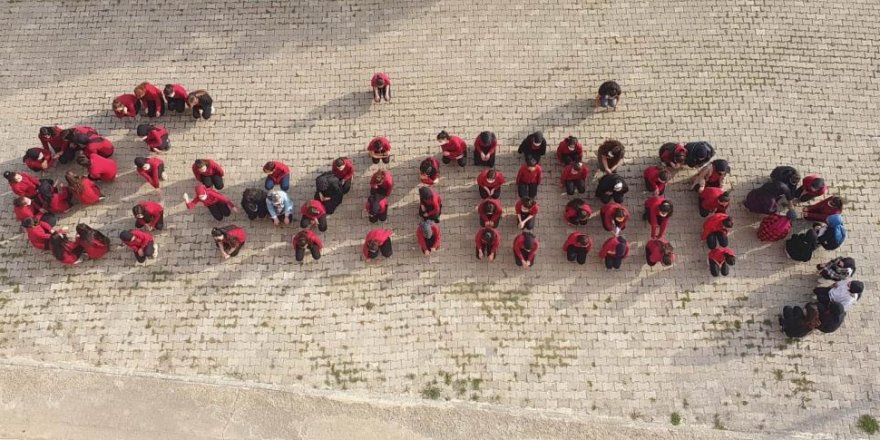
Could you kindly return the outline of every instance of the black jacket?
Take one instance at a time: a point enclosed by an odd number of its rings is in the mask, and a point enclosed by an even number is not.
[[[628,186],[622,177],[615,173],[610,174],[606,174],[599,180],[595,195],[598,197],[606,192],[613,191],[614,186],[619,182],[623,184],[623,189],[617,193],[624,194],[628,192]]]
[[[533,149],[533,137],[535,134],[533,133],[526,137],[521,143],[518,149],[518,154],[527,154],[525,155],[540,157],[546,155],[547,144],[546,139],[543,139],[538,149]]]
[[[241,203],[242,208],[246,213],[249,219],[253,220],[257,218],[265,218],[268,214],[268,210],[266,204],[267,192],[261,189],[253,188],[245,190],[243,193]]]
[[[817,237],[815,232],[812,228],[804,232],[792,235],[785,243],[786,252],[793,260],[806,262],[812,258],[813,253],[818,246]]]
[[[828,304],[816,304],[819,311],[820,323],[819,330],[824,333],[831,333],[837,330],[842,324],[846,315],[843,306],[838,303],[832,302]]]

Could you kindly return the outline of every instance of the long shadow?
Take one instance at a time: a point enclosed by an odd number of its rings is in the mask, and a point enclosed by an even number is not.
[[[332,100],[312,110],[302,119],[294,120],[291,125],[290,130],[295,133],[310,130],[318,121],[325,120],[335,121],[356,119],[366,113],[372,105],[372,92],[368,90],[363,90],[359,91],[353,91]]]

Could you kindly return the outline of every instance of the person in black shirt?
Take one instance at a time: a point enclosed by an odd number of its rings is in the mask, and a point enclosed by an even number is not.
[[[622,89],[618,83],[614,81],[606,81],[600,85],[595,101],[595,105],[606,109],[610,108],[616,111],[619,100],[622,93]]]
[[[536,131],[525,138],[521,143],[517,151],[518,153],[523,155],[523,159],[527,162],[529,158],[533,158],[536,163],[539,163],[541,159],[546,153],[547,143],[541,131]]]
[[[268,194],[265,190],[254,188],[249,188],[244,191],[242,195],[241,205],[250,220],[254,220],[257,218],[265,218],[268,214],[268,210],[266,204],[266,199]]]
[[[609,203],[612,199],[617,203],[623,203],[624,196],[628,191],[628,187],[623,178],[616,174],[612,173],[613,174],[606,174],[599,180],[595,195],[599,199],[604,203]]]

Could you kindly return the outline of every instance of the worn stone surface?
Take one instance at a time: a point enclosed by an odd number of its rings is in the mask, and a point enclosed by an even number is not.
[[[880,359],[876,345],[876,271],[878,179],[877,35],[880,4],[868,1],[609,1],[499,2],[477,3],[461,1],[153,2],[143,5],[123,1],[7,2],[0,10],[0,134],[7,142],[0,155],[2,169],[23,169],[19,158],[43,124],[92,125],[114,141],[122,171],[101,205],[76,209],[60,223],[88,222],[112,236],[131,226],[130,207],[141,199],[164,201],[169,229],[157,235],[162,255],[147,267],[135,267],[130,253],[118,249],[107,259],[67,269],[29,247],[11,215],[11,193],[0,196],[0,356],[189,376],[222,376],[269,384],[483,402],[666,423],[674,411],[689,425],[717,426],[740,431],[806,432],[851,438],[859,414],[876,413],[880,387]],[[843,254],[855,257],[868,290],[838,333],[787,342],[774,322],[782,305],[806,302],[815,281],[811,264],[792,264],[779,244],[759,243],[752,227],[760,220],[737,206],[732,246],[741,256],[729,279],[713,279],[708,274],[694,197],[680,181],[667,192],[677,209],[668,234],[678,251],[679,262],[667,271],[642,265],[647,228],[637,220],[644,197],[640,177],[664,141],[709,139],[734,168],[728,183],[738,201],[779,163],[826,176],[833,193],[846,197],[849,240],[838,252],[817,252],[815,261]],[[622,173],[633,186],[626,203],[636,216],[626,232],[635,250],[620,272],[607,273],[595,257],[584,267],[566,264],[560,246],[571,229],[560,218],[566,199],[555,186],[561,168],[548,155],[536,234],[542,243],[537,263],[529,272],[516,268],[510,250],[515,220],[505,216],[502,251],[494,265],[473,258],[477,169],[443,167],[443,250],[434,257],[421,257],[415,242],[417,165],[425,155],[439,153],[433,136],[443,128],[471,142],[481,130],[494,130],[501,143],[498,166],[512,180],[518,165],[515,149],[524,135],[541,128],[552,145],[575,133],[591,152],[606,138],[617,138],[628,146]],[[293,167],[292,195],[298,204],[312,195],[314,177],[339,155],[352,155],[357,165],[356,185],[323,234],[327,247],[321,261],[294,266],[289,240],[296,227],[277,228],[236,214],[231,221],[247,228],[250,239],[239,257],[222,263],[207,234],[215,223],[203,208],[187,212],[181,194],[192,191],[191,161],[204,156],[218,160],[228,169],[226,193],[237,201],[244,188],[261,184],[261,163],[279,158]],[[164,155],[170,180],[158,195],[133,172],[132,158],[147,151],[132,131],[135,123],[115,120],[108,103],[143,80],[208,89],[215,99],[216,115],[208,122],[175,115],[160,119],[172,132],[173,149]],[[359,257],[360,242],[371,226],[361,212],[372,170],[363,148],[376,134],[390,137],[397,155],[389,167],[397,181],[388,226],[396,231],[394,258],[367,268]],[[626,91],[617,113],[594,112],[589,103],[599,83],[615,77]],[[368,80],[377,69],[390,73],[396,94],[392,104],[371,105]],[[595,221],[587,229],[598,243],[607,235]],[[515,190],[505,186],[503,204],[512,210]],[[48,173],[58,179],[66,167]]]

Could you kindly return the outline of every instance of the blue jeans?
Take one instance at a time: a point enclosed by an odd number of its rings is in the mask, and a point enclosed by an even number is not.
[[[289,187],[289,174],[282,177],[279,187],[284,191],[288,191]],[[275,187],[275,183],[271,177],[267,177],[265,181],[265,189],[270,190]]]

